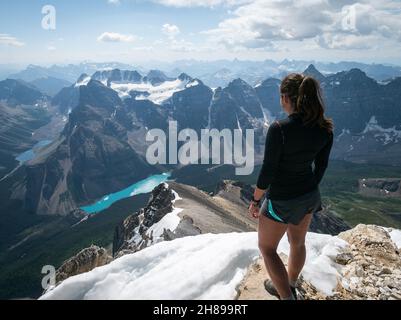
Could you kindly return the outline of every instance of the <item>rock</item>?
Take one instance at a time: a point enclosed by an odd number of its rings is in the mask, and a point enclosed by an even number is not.
[[[339,234],[339,233],[350,229],[350,227],[345,221],[338,217],[330,213],[329,207],[325,207],[323,210],[313,215],[309,230],[309,231],[314,232],[335,235]]]
[[[146,207],[128,217],[116,227],[113,243],[113,257],[119,257],[125,254],[132,253],[141,250],[151,244],[155,240],[153,234],[147,232],[150,227],[158,222],[167,214],[173,211],[173,200],[175,199],[175,195],[172,189],[167,184],[163,183],[153,189],[151,197]],[[162,240],[171,240],[177,237],[171,230],[165,230],[161,236]],[[180,227],[180,230],[185,229],[183,225],[188,221],[183,221]]]
[[[381,179],[359,179],[359,193],[365,196],[378,197],[382,197],[386,198],[391,197],[401,198],[401,179],[397,178],[385,178]]]
[[[387,267],[383,267],[380,272],[379,274],[381,275],[382,274],[392,274],[392,270],[391,269]]]
[[[344,252],[337,255],[335,260],[338,264],[345,265],[349,263],[353,258],[353,255],[351,253],[347,252]]]
[[[354,228],[345,232],[339,234],[339,237],[348,242],[349,246],[344,251],[337,255],[336,262],[344,266],[341,271],[342,277],[342,281],[338,284],[339,288],[339,294],[334,298],[343,299],[380,299],[387,300],[395,291],[395,295],[399,294],[397,276],[401,266],[401,258],[396,247],[387,231],[383,228],[371,225],[359,225]],[[351,250],[353,258],[348,261],[349,255]],[[349,286],[345,284],[349,282]]]
[[[369,296],[373,297],[377,296],[378,292],[378,290],[377,289],[370,286],[366,288],[366,292]]]
[[[112,261],[112,257],[108,253],[106,249],[93,245],[90,247],[82,250],[78,254],[64,262],[61,266],[56,273],[56,282],[58,283],[72,276],[76,275],[90,271],[95,268],[107,264]]]
[[[237,292],[236,300],[277,300],[277,298],[269,294],[264,288],[264,280],[268,278],[268,276],[263,259],[261,256],[255,262],[250,265],[243,279],[236,288]]]
[[[362,278],[363,276],[364,278],[365,273],[362,267],[358,266],[356,269],[356,272],[355,272],[357,276]]]
[[[401,294],[400,293],[392,292],[391,297],[395,298],[393,299],[401,300]]]
[[[136,227],[139,226],[139,219],[138,215],[132,215],[128,217],[127,217],[123,222],[116,227],[114,235],[113,244],[113,256],[115,256],[119,250],[124,250],[123,246],[126,245],[125,241],[132,238],[134,236]]]
[[[390,236],[383,228],[371,225],[364,225],[360,224],[351,230],[340,233],[339,237],[351,244],[355,246],[360,253],[363,253],[368,256],[376,262],[375,264],[381,264],[393,268],[397,267],[397,268],[401,267],[401,262],[396,245],[392,241]]]

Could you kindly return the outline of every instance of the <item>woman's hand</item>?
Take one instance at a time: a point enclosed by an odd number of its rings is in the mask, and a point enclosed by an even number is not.
[[[251,200],[249,207],[249,213],[250,217],[255,218],[255,219],[259,218],[260,212],[260,210],[259,205],[252,201]]]
[[[255,188],[254,194],[251,201],[250,200],[249,210],[248,208],[250,217],[255,218],[255,219],[259,218],[260,213],[260,203],[266,191],[258,188]]]

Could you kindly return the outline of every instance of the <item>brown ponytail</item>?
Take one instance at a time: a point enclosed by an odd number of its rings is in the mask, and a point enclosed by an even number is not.
[[[324,114],[325,108],[319,83],[312,77],[299,74],[291,74],[282,80],[280,89],[281,93],[288,96],[295,109],[295,111],[301,115],[304,125],[309,126],[313,126],[317,125],[332,133],[333,129],[333,123],[331,119],[326,118]]]

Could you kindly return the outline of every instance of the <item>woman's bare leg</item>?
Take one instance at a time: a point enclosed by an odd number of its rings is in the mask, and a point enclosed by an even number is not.
[[[280,241],[287,229],[287,225],[273,221],[262,214],[260,214],[258,228],[258,242],[259,248],[264,259],[265,265],[271,279],[281,298],[286,298],[291,297],[292,294],[290,289],[287,272],[284,265],[277,252],[277,248]]]
[[[301,271],[304,266],[306,257],[305,238],[312,218],[312,214],[307,214],[300,223],[299,225],[288,224],[287,234],[290,245],[290,252],[288,262],[288,276],[290,284],[295,284]]]

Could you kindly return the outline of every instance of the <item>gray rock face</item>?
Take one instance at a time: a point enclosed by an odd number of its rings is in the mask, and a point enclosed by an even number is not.
[[[8,104],[13,106],[20,105],[33,105],[39,100],[46,98],[44,94],[43,94],[32,85],[28,83],[24,82],[20,80],[6,79],[8,80],[0,81],[0,100],[5,100]]]
[[[152,85],[158,85],[166,81],[172,80],[172,78],[167,77],[162,71],[158,70],[150,70],[146,76],[144,77],[144,81],[152,83]]]
[[[252,198],[254,190],[252,186],[240,181],[223,180],[218,183],[215,190],[213,194],[215,195],[219,195],[233,202],[240,202],[247,205]]]
[[[328,208],[324,208],[321,212],[314,214],[311,222],[309,230],[312,232],[327,234],[336,235],[351,228],[345,221],[340,218],[335,216],[329,212]]]
[[[32,132],[45,125],[51,120],[51,111],[48,107],[48,97],[43,94],[30,84],[22,81],[8,79],[0,82],[0,180],[14,169],[18,164],[16,156],[32,148],[37,142],[32,135]]]
[[[79,105],[72,112],[60,138],[51,145],[44,154],[39,155],[37,160],[28,163],[25,167],[26,178],[24,182],[26,190],[25,194],[19,196],[25,203],[27,210],[40,214],[49,214],[66,215],[76,208],[94,201],[106,194],[120,190],[143,178],[157,171],[154,167],[150,166],[128,143],[128,131],[132,122],[127,123],[123,104],[115,91],[103,85],[99,82],[92,80],[85,86],[81,86]]]
[[[254,88],[241,79],[237,79],[228,84],[227,90],[229,94],[236,102],[238,108],[242,109],[253,118],[262,119],[264,118],[262,107],[261,103]]]
[[[173,208],[173,201],[175,198],[173,191],[166,184],[162,183],[152,191],[151,197],[146,207],[125,219],[121,224],[116,227],[113,243],[113,255],[114,257],[123,255],[129,253],[135,252],[142,249],[147,246],[155,240],[152,234],[147,234],[148,229],[153,225],[158,222],[168,213],[172,212]]]
[[[358,69],[348,71],[329,76],[322,82],[323,92],[326,100],[327,114],[334,119],[336,138],[332,154],[332,158],[358,162],[384,163],[391,165],[399,165],[400,161],[401,139],[401,112],[400,103],[401,81],[396,79],[387,84],[380,84]]]
[[[78,254],[64,262],[61,266],[56,273],[56,282],[58,283],[72,276],[87,272],[93,270],[94,268],[102,266],[112,261],[112,257],[108,254],[106,249],[96,246],[92,245],[91,247],[81,250]]]
[[[254,88],[253,88],[241,79],[237,79],[230,83],[228,87],[224,88],[217,88],[214,93],[213,98],[210,104],[210,127],[220,130],[227,129],[235,130],[234,129],[256,129],[255,136],[257,137],[263,133],[263,128],[265,120],[261,102]]]
[[[164,104],[170,111],[171,117],[178,122],[179,130],[189,128],[196,130],[200,135],[200,130],[208,127],[208,118],[210,102],[213,95],[213,91],[199,80],[198,80],[198,85],[189,87],[185,90],[174,93],[172,97]]]
[[[79,95],[80,91],[79,88],[73,85],[68,87],[63,88],[54,96],[52,100],[52,104],[58,107],[58,108],[62,114],[66,114],[77,106],[79,102]]]
[[[359,179],[359,193],[360,193],[366,196],[379,197],[392,197],[401,198],[401,179],[397,178],[388,178],[384,179]]]
[[[124,82],[137,83],[141,82],[143,78],[141,74],[136,71],[132,71],[115,69],[114,70],[100,71],[97,72],[93,74],[92,79],[103,82],[107,83],[107,87],[108,85],[109,87],[111,82]]]
[[[283,117],[283,110],[280,104],[280,93],[279,88],[282,81],[278,79],[270,78],[265,80],[258,86],[255,89],[261,103],[264,109],[269,111],[273,117]]]

